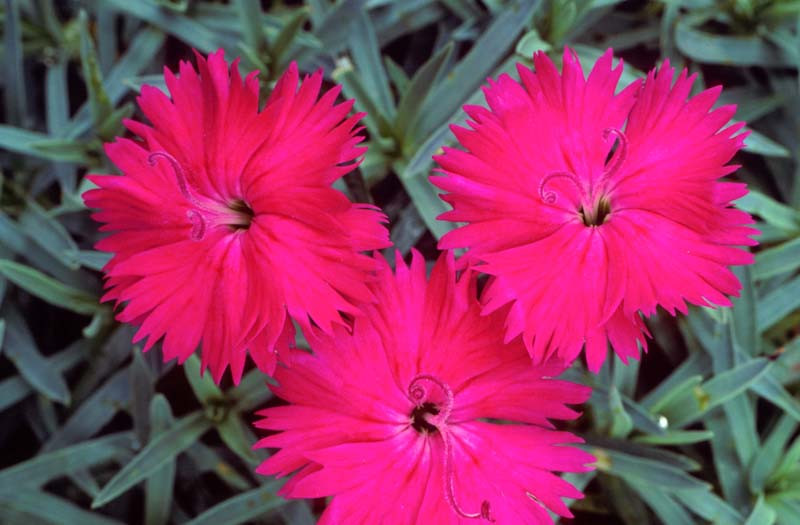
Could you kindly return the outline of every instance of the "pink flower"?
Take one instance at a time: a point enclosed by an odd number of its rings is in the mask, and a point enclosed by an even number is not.
[[[520,334],[535,362],[556,355],[569,362],[576,358],[585,344],[589,369],[598,371],[607,354],[607,340],[623,361],[639,355],[637,341],[646,349],[646,329],[640,314],[650,316],[659,305],[674,315],[676,310],[686,313],[686,302],[702,305],[731,305],[727,295],[736,295],[741,285],[728,266],[752,263],[752,254],[735,247],[756,244],[749,236],[758,232],[746,226],[753,222],[749,214],[732,208],[732,201],[746,194],[746,185],[718,181],[738,168],[727,164],[744,143],[743,123],[725,127],[735,112],[734,105],[711,110],[721,90],[717,86],[688,99],[694,78],[683,71],[678,76],[668,63],[615,94],[623,66],[612,69],[612,50],[605,52],[585,80],[577,57],[566,49],[562,75],[544,53],[534,55],[535,73],[518,64],[521,83],[504,74],[484,89],[489,108],[466,106],[471,129],[451,128],[466,151],[448,148],[437,159],[443,175],[432,177],[432,183],[449,192],[442,197],[454,208],[439,218],[468,223],[442,237],[440,249],[463,247],[492,278],[483,296],[486,314],[512,302],[506,325],[506,341]]]
[[[273,373],[277,350],[286,348],[294,333],[288,316],[307,326],[310,320],[329,333],[341,319],[340,312],[356,315],[358,302],[374,300],[365,282],[376,266],[372,258],[359,252],[389,246],[384,216],[372,206],[353,204],[330,184],[354,168],[365,149],[357,146],[362,139],[354,128],[361,115],[346,117],[354,101],[334,105],[340,90],[338,86],[318,98],[322,81],[321,70],[306,78],[298,89],[298,71],[294,63],[278,81],[263,110],[259,111],[259,86],[255,72],[242,79],[235,60],[229,69],[221,50],[205,58],[197,56],[198,72],[187,62],[180,63],[180,78],[165,68],[165,78],[172,99],[154,87],[143,86],[138,102],[152,126],[129,120],[125,124],[140,140],[121,139],[106,145],[106,152],[124,176],[93,175],[89,178],[100,187],[83,194],[88,207],[99,209],[92,218],[105,224],[100,230],[113,232],[97,244],[97,248],[115,254],[105,268],[108,291],[103,299],[126,304],[117,319],[140,326],[134,342],[146,337],[145,351],[163,336],[163,358],[185,360],[202,341],[202,369],[210,368],[217,383],[229,364],[235,382],[239,381],[248,352],[261,370]]]
[[[283,495],[296,498],[334,497],[321,518],[321,524],[448,524],[465,523],[467,518],[481,518],[503,524],[552,523],[543,505],[563,516],[571,516],[561,497],[580,498],[582,494],[550,471],[586,471],[593,457],[579,449],[558,445],[582,441],[572,434],[553,430],[547,418],[572,419],[578,414],[564,405],[586,401],[590,388],[549,378],[561,372],[564,366],[552,364],[533,367],[520,339],[505,345],[502,341],[502,314],[481,315],[476,295],[476,273],[456,277],[452,254],[441,256],[426,283],[423,257],[415,252],[409,269],[399,257],[396,277],[382,258],[378,284],[371,285],[378,304],[364,306],[364,316],[355,319],[352,333],[337,325],[333,336],[311,330],[307,335],[314,354],[295,350],[289,366],[277,368],[275,393],[290,404],[261,411],[258,428],[280,431],[259,441],[256,446],[281,449],[258,468],[260,474],[284,476],[295,473],[282,490]]]

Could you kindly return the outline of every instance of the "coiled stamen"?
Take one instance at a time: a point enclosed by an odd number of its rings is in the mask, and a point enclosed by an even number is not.
[[[453,457],[451,437],[446,424],[453,408],[454,396],[449,386],[438,378],[429,374],[419,374],[410,382],[408,389],[408,398],[415,406],[417,410],[433,404],[439,412],[429,409],[425,411],[424,419],[426,423],[436,428],[443,441],[444,449],[444,475],[445,497],[452,510],[461,517],[471,519],[478,519],[482,518],[494,524],[495,520],[491,515],[491,507],[489,501],[483,499],[479,513],[469,513],[463,510],[458,503],[455,496],[455,470],[453,464]],[[440,394],[434,399],[430,398],[436,394]],[[433,392],[434,387],[439,392]],[[432,389],[425,385],[432,385]]]
[[[559,171],[550,173],[544,177],[542,179],[539,184],[538,191],[539,195],[543,202],[550,204],[557,202],[557,195],[553,190],[545,191],[545,186],[552,180],[558,178],[566,178],[573,182],[578,190],[582,192],[582,186],[577,176],[571,172],[563,171]]]
[[[148,157],[148,164],[155,167],[159,158],[167,159],[173,169],[174,174],[180,191],[185,198],[194,204],[199,204],[194,196],[189,192],[189,185],[183,169],[179,162],[171,155],[162,151],[151,153]]]
[[[618,171],[622,166],[627,157],[628,142],[626,136],[621,130],[614,128],[606,128],[603,132],[603,136],[604,140],[608,140],[609,136],[615,135],[618,143],[617,147],[612,156],[606,164],[603,177],[603,181]]]

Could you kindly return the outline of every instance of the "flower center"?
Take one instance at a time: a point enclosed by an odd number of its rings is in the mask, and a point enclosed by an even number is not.
[[[428,417],[440,414],[439,408],[433,403],[429,402],[426,402],[421,405],[414,408],[411,414],[412,422],[412,426],[417,432],[430,434],[438,432],[438,427],[432,424],[428,421]]]
[[[233,232],[249,229],[255,214],[252,208],[241,198],[237,198],[225,203],[203,196],[188,180],[182,167],[175,157],[163,151],[151,153],[148,158],[148,163],[154,167],[159,159],[164,159],[169,162],[173,170],[179,190],[191,207],[185,214],[191,224],[190,238],[195,241],[201,241],[210,227],[217,226],[226,226]]]
[[[588,212],[582,205],[579,211],[583,224],[587,226],[598,226],[603,224],[611,211],[609,200],[605,196],[601,196],[596,202],[592,208],[590,208]]]
[[[603,173],[596,182],[591,178],[582,179],[570,171],[557,171],[546,174],[540,181],[538,191],[541,200],[546,204],[554,205],[558,199],[558,195],[556,191],[545,189],[551,181],[558,179],[566,179],[574,185],[578,192],[580,201],[578,212],[583,224],[588,227],[600,226],[605,222],[611,213],[611,204],[608,194],[608,184],[612,176],[622,168],[627,156],[627,139],[622,131],[614,128],[606,128],[603,133],[603,139],[608,140],[611,136],[615,137],[616,146],[604,166]]]
[[[241,199],[236,199],[227,204],[229,210],[233,213],[230,221],[226,224],[233,230],[248,230],[255,214],[251,207],[246,202]]]
[[[418,433],[432,437],[437,436],[441,437],[443,444],[443,463],[445,494],[445,498],[452,510],[460,517],[475,519],[484,519],[490,522],[496,522],[491,513],[491,508],[488,500],[483,500],[479,512],[469,513],[463,510],[458,503],[455,496],[455,470],[453,464],[452,438],[448,426],[448,419],[452,411],[454,400],[454,395],[450,387],[438,377],[428,374],[419,374],[413,378],[408,387],[408,398],[415,405],[410,415],[411,425]]]

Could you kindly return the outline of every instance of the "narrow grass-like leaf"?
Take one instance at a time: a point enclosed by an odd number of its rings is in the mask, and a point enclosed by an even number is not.
[[[232,465],[229,463],[212,449],[199,441],[187,449],[186,454],[200,472],[211,472],[215,474],[232,488],[241,491],[250,489],[253,485],[234,469]]]
[[[770,45],[762,39],[754,36],[728,35],[719,35],[699,30],[693,27],[686,20],[681,20],[676,24],[675,33],[675,42],[682,53],[696,61],[703,63],[745,66],[756,65],[764,67],[784,67],[793,65],[790,57],[776,48]]]
[[[713,437],[713,432],[705,430],[701,431],[690,430],[686,431],[677,430],[667,432],[661,435],[646,435],[633,437],[633,440],[640,443],[659,445],[686,445],[706,441]]]
[[[4,354],[16,367],[24,379],[35,389],[50,399],[66,404],[70,403],[70,390],[60,373],[53,369],[39,351],[26,323],[22,316],[10,303],[3,307],[2,313],[6,324],[5,333]]]
[[[694,421],[703,414],[746,389],[766,371],[769,363],[766,359],[757,358],[720,373],[701,385],[694,388],[691,393],[686,399],[693,402],[674,407],[667,416],[670,420],[671,426],[680,427]]]
[[[24,79],[22,30],[18,0],[5,0],[3,32],[4,94],[5,118],[7,122],[16,125],[25,125],[23,121],[27,115],[27,99]]]
[[[51,452],[40,454],[31,459],[0,471],[0,492],[18,493],[21,486],[39,486],[53,479],[62,476],[109,461],[116,461],[128,457],[134,444],[134,435],[130,432],[122,432],[87,441]]]
[[[230,450],[237,454],[243,460],[247,463],[253,465],[258,464],[259,458],[251,447],[255,440],[251,439],[251,432],[243,424],[239,416],[235,413],[229,413],[225,419],[216,425],[217,430],[220,436]]]
[[[277,68],[278,71],[282,71],[286,62],[286,55],[295,39],[308,17],[308,11],[304,8],[300,8],[295,10],[291,17],[285,24],[270,47],[270,54],[272,58],[273,68]]]
[[[597,458],[596,467],[600,470],[623,478],[632,483],[643,483],[659,487],[666,490],[691,489],[707,489],[708,485],[683,471],[667,463],[629,454],[615,450],[589,447],[585,449]]]
[[[757,494],[763,491],[767,480],[778,465],[784,453],[784,449],[797,428],[798,422],[785,413],[770,431],[769,435],[756,455],[749,472],[749,485],[752,492]]]
[[[684,507],[674,500],[673,497],[663,491],[657,490],[653,490],[650,486],[646,486],[636,483],[629,483],[628,485],[653,511],[662,523],[673,525],[693,525],[694,521]]]
[[[190,521],[187,525],[217,525],[222,522],[232,525],[243,523],[258,518],[263,518],[281,506],[289,502],[276,494],[285,481],[280,481],[272,481],[257,488],[233,497],[213,507]]]
[[[445,122],[470,96],[480,85],[506,54],[512,49],[517,37],[527,25],[540,3],[538,0],[529,0],[522,3],[513,2],[496,17],[467,54],[445,78],[437,84],[428,99],[419,111],[420,119],[414,126],[412,137],[426,137]]]
[[[342,0],[334,7],[326,12],[324,18],[319,25],[314,28],[314,34],[321,42],[324,48],[330,53],[335,53],[339,51],[346,45],[348,37],[356,20],[357,13],[365,8],[367,0]]]
[[[30,156],[58,162],[70,162],[82,164],[88,164],[90,160],[81,149],[72,148],[68,149],[48,147],[48,143],[52,146],[54,138],[44,134],[10,126],[0,124],[0,147],[11,151]]]
[[[173,497],[173,492],[176,469],[176,463],[174,459],[169,459],[145,481],[145,525],[165,525],[169,520]],[[153,398],[149,408],[150,421],[153,437],[168,430],[175,423],[169,403],[163,395],[157,394]]]
[[[750,189],[749,193],[736,201],[736,205],[743,210],[759,216],[767,222],[787,232],[800,232],[800,213],[788,206],[756,190]]]
[[[46,451],[55,450],[91,437],[106,425],[114,416],[118,412],[129,406],[131,393],[128,368],[118,372],[83,402],[80,406],[45,444],[42,450]]]
[[[44,210],[34,202],[28,202],[26,209],[19,217],[19,228],[26,233],[30,239],[56,258],[68,268],[75,269],[79,268],[77,245],[63,225],[54,218],[46,214]]]
[[[0,412],[31,394],[33,390],[29,383],[23,379],[19,374],[0,381]],[[81,361],[86,356],[86,348],[80,344],[73,344],[68,348],[54,355],[47,358],[47,365],[56,372],[61,373],[73,367]]]
[[[82,9],[78,18],[80,26],[80,52],[83,76],[87,91],[91,116],[96,128],[100,125],[113,110],[112,104],[105,90],[96,49],[88,25],[88,15]]]
[[[268,385],[269,378],[258,370],[255,369],[245,375],[239,385],[227,394],[229,398],[235,402],[234,409],[241,414],[263,405],[274,396]]]
[[[33,516],[54,524],[108,525],[122,525],[122,523],[97,513],[93,513],[82,508],[67,500],[53,495],[44,491],[34,491],[22,490],[15,494],[0,494],[0,507],[9,507],[18,511],[21,515]]]
[[[150,414],[151,402],[155,392],[155,377],[144,358],[143,353],[134,348],[131,365],[127,369],[128,386],[129,394],[125,401],[130,408],[130,412],[133,419],[134,429],[138,437],[143,443],[148,441],[151,435],[150,422]]]
[[[693,513],[717,525],[738,525],[742,523],[744,519],[739,512],[728,504],[714,493],[707,490],[698,490],[678,490],[673,495],[688,509]]]
[[[769,328],[800,307],[800,276],[797,276],[780,287],[760,299],[758,312],[757,323],[759,331],[763,331]]]
[[[184,362],[183,367],[184,373],[197,399],[204,405],[210,402],[215,401],[219,402],[225,397],[219,387],[214,383],[213,379],[209,373],[201,374],[201,363],[199,358],[193,354]]]
[[[384,117],[390,120],[394,118],[395,107],[386,72],[383,66],[380,49],[373,25],[366,10],[362,9],[355,14],[355,24],[348,40],[350,52],[357,70],[362,78],[366,89],[371,94],[377,109]]]
[[[800,236],[789,241],[768,249],[759,252],[756,256],[756,261],[752,270],[753,274],[756,279],[763,279],[784,273],[793,271],[800,267]]]
[[[786,158],[791,157],[791,152],[784,146],[763,134],[752,129],[746,128],[746,131],[750,133],[745,139],[745,152],[772,157],[781,157]]]
[[[761,397],[781,408],[797,420],[800,421],[800,402],[785,389],[778,380],[774,378],[772,374],[767,373],[750,385],[750,388]]]
[[[172,459],[191,445],[204,433],[210,428],[211,424],[202,412],[195,412],[189,415],[185,416],[166,432],[160,434],[154,439],[110,480],[92,502],[92,508],[97,508],[114,499],[130,488],[151,475],[168,460]]]
[[[416,120],[418,112],[422,110],[423,105],[432,88],[434,81],[440,76],[441,68],[448,60],[453,51],[453,44],[447,44],[423,64],[410,80],[407,88],[398,105],[395,126],[396,134],[402,141],[405,150],[410,138],[408,134],[410,125]]]
[[[735,274],[739,279],[742,285],[739,297],[732,299],[734,306],[732,310],[732,328],[733,344],[739,348],[748,356],[755,356],[759,350],[759,335],[756,324],[757,310],[757,298],[753,281],[753,272],[749,266],[733,268]]]
[[[777,516],[775,510],[770,507],[766,502],[763,495],[759,495],[755,505],[752,511],[744,525],[772,525],[775,521]]]
[[[236,8],[238,12],[245,43],[258,54],[266,48],[266,40],[264,30],[262,24],[262,13],[260,3],[247,0],[234,0],[233,4]]]
[[[0,259],[0,273],[7,279],[28,292],[51,304],[67,309],[80,314],[94,314],[100,307],[96,298],[82,291],[66,285],[28,266],[5,259]]]

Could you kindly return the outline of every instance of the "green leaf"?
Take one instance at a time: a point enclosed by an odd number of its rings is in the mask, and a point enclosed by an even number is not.
[[[661,435],[646,435],[633,437],[633,440],[639,443],[662,445],[686,445],[706,441],[713,437],[713,432],[705,430],[704,431],[694,430],[685,431],[678,430],[670,431]]]
[[[0,382],[0,411],[1,411],[23,399],[33,393],[33,389],[28,382],[24,380],[21,376],[16,375]],[[73,344],[67,349],[47,358],[47,366],[56,372],[61,373],[70,369],[82,361],[86,354],[86,350],[85,346],[81,344]]]
[[[122,369],[88,397],[48,441],[44,445],[42,450],[47,451],[55,450],[84,440],[94,435],[100,430],[121,410],[127,408],[130,404],[131,393],[128,369]]]
[[[60,162],[69,162],[83,164],[89,164],[90,160],[82,149],[72,148],[57,148],[52,145],[58,144],[57,139],[44,134],[0,124],[0,147],[18,153],[42,159]]]
[[[765,358],[753,359],[715,376],[701,385],[695,387],[687,398],[687,403],[672,410],[670,414],[666,414],[672,426],[681,427],[693,421],[716,406],[739,394],[746,389],[766,371],[769,363]]]
[[[797,420],[800,421],[800,402],[790,394],[772,374],[767,373],[750,385],[750,388],[761,397],[781,408]]]
[[[215,51],[220,47],[233,49],[232,43],[225,40],[223,35],[216,33],[197,21],[187,16],[159,8],[155,4],[147,2],[132,2],[128,0],[105,0],[107,4],[117,10],[150,23],[163,31],[173,35],[201,52],[208,53]]]
[[[686,510],[668,494],[659,490],[654,490],[650,487],[637,483],[629,483],[628,486],[650,507],[661,522],[670,525],[693,525],[694,522]]]
[[[5,115],[5,119],[11,124],[22,125],[27,124],[23,120],[27,118],[27,100],[25,82],[23,55],[22,28],[20,18],[19,4],[17,0],[5,0],[3,36],[3,47],[4,79],[3,83]]]
[[[145,525],[166,525],[169,520],[173,497],[173,489],[176,471],[176,461],[168,460],[145,481]],[[169,403],[161,393],[153,397],[149,407],[151,428],[154,439],[159,433],[166,432],[174,424],[174,418]]]
[[[5,322],[5,340],[3,348],[5,355],[16,367],[24,379],[35,389],[48,398],[63,404],[70,404],[70,391],[61,374],[52,368],[44,357],[40,353],[25,321],[18,311],[10,304],[6,304],[2,311]]]
[[[551,48],[551,44],[543,39],[535,28],[527,32],[518,42],[514,51],[524,59],[531,60],[535,52],[540,51],[548,52]]]
[[[35,242],[46,251],[52,255],[68,268],[75,269],[79,268],[77,245],[63,225],[54,218],[48,215],[42,208],[32,201],[28,201],[25,211],[19,216],[19,228],[26,233],[31,240]]]
[[[800,236],[789,241],[759,252],[756,256],[756,262],[752,269],[753,274],[756,279],[763,279],[777,275],[791,272],[800,267]]]
[[[612,437],[624,437],[628,435],[633,428],[633,424],[631,418],[625,410],[619,392],[616,387],[612,385],[609,390],[608,403],[611,416],[611,427],[608,434]]]
[[[304,8],[295,10],[270,47],[270,54],[272,59],[273,67],[279,70],[283,70],[283,65],[286,61],[285,56],[289,50],[293,42],[308,18],[308,10]]]
[[[223,393],[214,382],[211,374],[207,373],[201,374],[201,363],[199,358],[193,353],[184,363],[183,367],[185,375],[196,397],[204,406],[212,402],[219,402],[224,399]]]
[[[412,137],[426,137],[443,124],[479,87],[500,61],[512,48],[518,36],[527,25],[540,4],[539,0],[529,0],[523,3],[513,2],[497,16],[474,44],[468,53],[460,60],[452,71],[434,87],[429,97],[419,111],[420,117],[418,122],[413,125]]]
[[[747,194],[736,201],[735,203],[737,207],[752,214],[758,215],[768,223],[779,228],[784,231],[789,232],[800,232],[800,220],[798,212],[790,207],[775,200],[760,192],[751,189]]]
[[[322,44],[323,48],[332,54],[338,52],[344,47],[356,21],[357,14],[365,8],[366,0],[343,0],[325,14],[324,18],[319,25],[315,24],[314,31],[315,36],[319,39]]]
[[[271,378],[264,375],[260,370],[255,369],[245,375],[239,385],[230,391],[228,395],[235,403],[234,410],[240,413],[243,413],[260,407],[267,403],[274,395],[268,385]]]
[[[154,439],[110,480],[92,502],[92,508],[97,508],[116,498],[131,487],[142,481],[154,473],[167,461],[173,458],[190,446],[204,433],[209,429],[211,425],[202,412],[195,412],[184,417],[166,432],[160,434]]]
[[[683,471],[669,464],[659,461],[609,449],[588,447],[585,449],[597,458],[596,466],[598,470],[623,478],[630,483],[643,483],[659,487],[664,490],[693,489],[699,489],[706,490],[709,485],[689,475]]]
[[[0,259],[0,273],[10,281],[32,294],[49,303],[80,314],[94,314],[100,307],[95,297],[66,285],[28,266],[5,259]]]
[[[187,449],[186,454],[200,472],[212,472],[215,474],[232,488],[241,491],[250,489],[252,484],[235,470],[229,463],[213,450],[199,441]]]
[[[234,413],[229,413],[225,419],[216,425],[217,430],[223,440],[230,450],[234,452],[248,464],[255,465],[259,463],[259,456],[252,450],[252,446],[255,441],[254,437],[248,428],[244,426],[238,415]]]
[[[60,498],[44,491],[30,491],[22,490],[14,494],[0,494],[0,514],[6,509],[12,509],[21,515],[32,516],[42,519],[49,523],[56,524],[107,525],[122,525],[122,522],[114,520],[100,514],[90,512],[65,499]],[[24,523],[30,523],[30,518],[26,518]]]
[[[695,514],[717,525],[738,525],[742,523],[743,519],[740,513],[715,494],[706,490],[693,490],[678,490],[673,495],[688,509]]]
[[[395,109],[386,71],[383,66],[379,45],[374,28],[366,9],[361,9],[355,16],[354,26],[348,40],[350,52],[357,70],[363,80],[364,85],[374,102],[379,113],[388,119],[393,119],[395,115]]]
[[[87,91],[91,116],[96,128],[99,129],[100,125],[112,113],[113,109],[111,102],[104,88],[102,76],[95,46],[91,38],[91,33],[88,26],[88,15],[82,9],[79,14],[80,36],[81,41],[80,50],[83,76]]]
[[[409,126],[416,121],[425,101],[433,86],[436,79],[440,77],[442,68],[448,61],[453,51],[453,44],[446,45],[424,63],[413,76],[410,81],[407,89],[401,98],[397,110],[397,118],[395,124],[396,136],[400,138],[404,149],[414,141],[409,135]]]
[[[749,128],[743,130],[750,133],[745,139],[745,151],[749,153],[757,154],[766,156],[787,158],[791,157],[791,152],[784,146],[769,138],[763,134]]]
[[[788,415],[783,414],[771,431],[756,455],[749,472],[749,487],[754,494],[761,493],[764,489],[767,480],[780,463],[785,448],[798,426],[798,422]]]
[[[782,67],[793,66],[792,59],[780,50],[770,45],[760,38],[752,36],[732,35],[717,35],[696,29],[685,20],[679,20],[675,28],[675,41],[680,51],[685,55],[698,62],[704,63],[741,66]]]
[[[733,305],[732,314],[733,344],[749,356],[757,355],[759,348],[759,335],[756,324],[757,312],[757,299],[753,281],[753,272],[749,266],[738,266],[733,269],[734,273],[739,279],[742,285],[739,297],[732,299]]]
[[[288,500],[276,495],[279,488],[283,485],[284,480],[269,482],[257,488],[235,496],[209,509],[190,521],[187,525],[217,525],[222,522],[233,525],[250,521],[256,518],[265,518],[282,505],[288,504]]]
[[[40,454],[31,459],[0,471],[0,492],[16,494],[23,492],[18,489],[22,486],[39,486],[53,479],[67,475],[109,461],[117,461],[128,457],[134,445],[134,436],[130,431],[108,435],[54,451]]]
[[[758,311],[757,324],[759,331],[763,331],[769,328],[800,307],[800,276],[798,276],[761,298]]]
[[[767,505],[763,495],[759,495],[753,510],[747,519],[744,525],[772,525],[776,519],[776,512]]]

